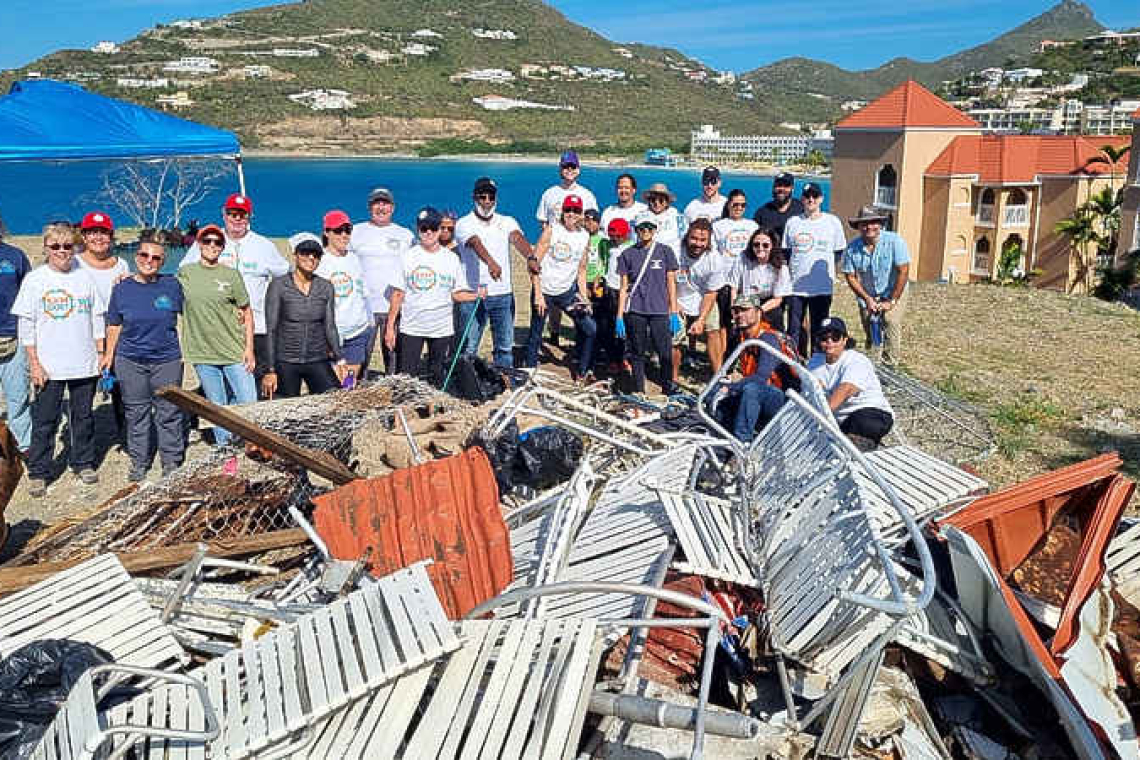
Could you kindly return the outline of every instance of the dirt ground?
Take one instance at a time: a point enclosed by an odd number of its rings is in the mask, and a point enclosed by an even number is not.
[[[951,396],[973,402],[986,413],[998,441],[998,451],[978,466],[979,473],[997,487],[1113,449],[1119,451],[1131,476],[1140,479],[1140,397],[1136,378],[1140,364],[1140,313],[1121,305],[1047,291],[979,285],[961,286],[921,283],[913,285],[904,331],[903,370]],[[68,471],[50,484],[46,498],[31,500],[22,482],[5,514],[19,535],[92,506],[125,485],[128,468],[127,454],[116,442],[110,404],[97,399],[96,424],[100,485],[87,487]],[[513,274],[517,301],[516,345],[524,343],[530,318],[529,291],[523,260],[516,256]],[[859,331],[854,302],[846,287],[839,288],[834,309]],[[706,373],[682,376],[686,385],[697,387],[708,379]],[[36,238],[8,238],[29,252],[37,248]],[[207,445],[198,441],[187,453],[188,459],[201,455]],[[572,341],[572,326],[567,319],[563,327],[564,345]],[[192,370],[187,372],[186,387],[197,386]],[[490,354],[489,330],[480,352]],[[149,478],[159,477],[157,462]]]

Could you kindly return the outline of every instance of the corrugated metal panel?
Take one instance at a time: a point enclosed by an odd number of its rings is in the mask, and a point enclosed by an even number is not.
[[[510,582],[513,571],[509,537],[499,504],[498,490],[490,463],[482,449],[472,448],[458,455],[398,470],[382,478],[357,481],[315,498],[314,526],[336,559],[357,560],[371,547],[371,571],[377,578],[423,559],[435,560],[428,570],[435,589],[452,620],[502,591]]]

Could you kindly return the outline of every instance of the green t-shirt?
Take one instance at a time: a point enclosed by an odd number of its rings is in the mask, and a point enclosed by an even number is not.
[[[586,277],[587,283],[592,283],[605,277],[607,271],[609,247],[607,238],[599,233],[594,233],[589,240],[589,244]]]
[[[228,365],[243,361],[245,346],[245,330],[237,311],[251,303],[243,279],[237,270],[221,265],[209,268],[197,262],[181,267],[177,276],[184,292],[183,328],[182,333],[184,361],[193,364]]]

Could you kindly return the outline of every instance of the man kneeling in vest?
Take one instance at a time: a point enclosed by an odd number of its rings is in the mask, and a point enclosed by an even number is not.
[[[716,417],[742,442],[749,443],[759,430],[763,429],[786,401],[784,389],[799,386],[793,372],[773,354],[752,346],[741,355],[738,366],[741,379],[728,384],[716,407]],[[739,294],[731,307],[733,321],[739,332],[741,341],[759,339],[778,352],[798,361],[794,348],[785,335],[775,329],[764,320],[759,298],[755,296]]]

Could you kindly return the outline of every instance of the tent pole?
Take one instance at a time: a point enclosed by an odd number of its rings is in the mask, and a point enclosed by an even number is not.
[[[235,159],[239,182],[239,191],[243,196],[247,194],[241,154],[235,156]]]

